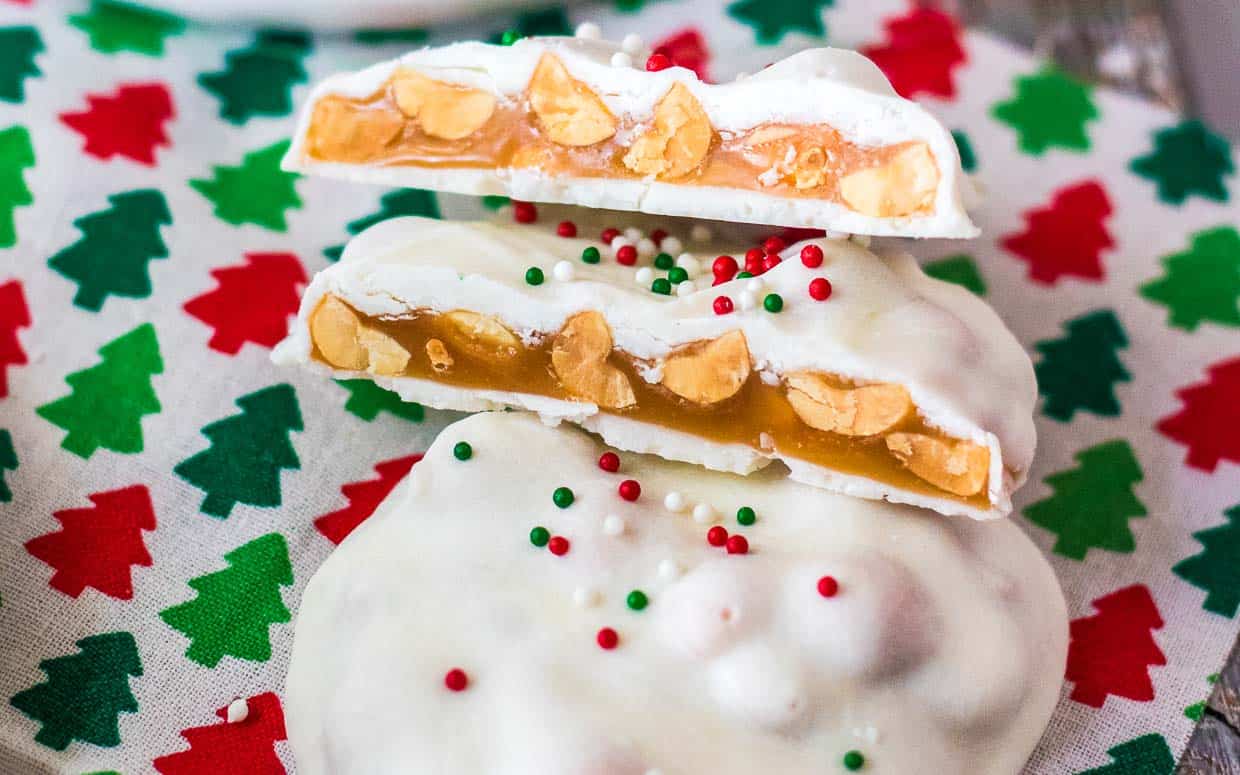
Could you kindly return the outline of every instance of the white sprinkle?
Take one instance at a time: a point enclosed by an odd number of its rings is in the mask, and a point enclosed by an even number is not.
[[[637,241],[636,246],[639,257],[644,258],[651,258],[659,251],[653,240],[647,237],[642,237]]]
[[[609,245],[613,258],[618,253],[621,247],[632,244],[631,242],[627,240],[622,236],[616,236]]]
[[[643,267],[635,271],[634,279],[636,283],[643,286],[651,284],[654,278],[654,271],[652,267]]]
[[[613,514],[606,517],[603,522],[603,529],[606,535],[611,536],[618,536],[624,532],[626,527],[626,523],[622,517]]]
[[[695,224],[691,229],[690,236],[693,242],[707,242],[711,240],[713,235],[712,231],[706,226],[702,224]]]
[[[681,569],[678,563],[674,560],[668,559],[663,559],[658,566],[658,572],[660,576],[665,579],[674,579],[680,575]]]
[[[781,176],[779,169],[774,165],[757,176],[757,179],[762,186],[769,187],[779,183]]]
[[[613,67],[622,68],[628,68],[633,66],[633,61],[631,56],[624,52],[615,52],[610,59],[610,63]]]
[[[847,239],[850,235],[846,232],[831,230],[826,230],[824,237],[829,240],[836,241]]]
[[[771,386],[778,386],[781,381],[779,375],[768,369],[763,369],[758,372],[762,383]]]
[[[684,269],[691,279],[695,277],[701,272],[701,264],[691,253],[681,253],[676,261],[676,265]]]
[[[579,586],[573,590],[573,602],[579,607],[585,608],[597,605],[600,601],[600,595],[597,590],[584,586]]]
[[[753,310],[757,303],[756,293],[746,290],[739,293],[739,298],[740,306],[743,311]]]
[[[249,710],[247,701],[243,698],[237,698],[230,703],[227,707],[226,716],[227,723],[233,724],[243,722],[248,718]]]
[[[558,281],[565,282],[569,282],[573,280],[575,276],[575,270],[573,264],[566,260],[561,260],[554,265],[553,270],[553,276]]]
[[[700,524],[709,524],[718,521],[718,515],[713,507],[706,503],[698,503],[693,510],[693,517],[695,521]]]
[[[597,39],[601,38],[601,30],[599,26],[592,22],[585,22],[577,26],[575,33],[575,37],[585,39]]]
[[[677,297],[684,297],[694,293],[697,289],[695,283],[691,280],[685,280],[675,286]]]
[[[760,278],[755,277],[748,280],[745,287],[746,290],[755,294],[759,294],[765,289],[765,282]]]
[[[853,234],[850,239],[855,243],[864,248],[869,248],[872,241],[871,235]]]
[[[644,232],[638,228],[633,226],[625,228],[622,232],[622,236],[631,243],[635,244],[645,236]]]
[[[633,33],[629,33],[622,38],[621,47],[624,52],[634,56],[641,52],[645,46],[644,42],[640,35]]]
[[[672,255],[675,255],[683,250],[683,245],[680,239],[674,236],[666,236],[661,242],[659,247],[662,251]]]
[[[665,496],[663,502],[666,509],[672,512],[677,513],[683,512],[687,507],[687,502],[682,493],[678,491],[670,491]]]

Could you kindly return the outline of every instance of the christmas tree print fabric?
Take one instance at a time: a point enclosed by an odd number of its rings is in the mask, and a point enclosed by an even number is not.
[[[590,19],[612,38],[634,31],[678,63],[720,82],[823,41],[869,51],[901,92],[921,101],[952,130],[984,194],[975,216],[985,235],[970,242],[924,241],[907,245],[934,276],[964,286],[992,304],[1031,353],[1039,382],[1039,455],[1012,517],[1048,555],[1066,593],[1073,637],[1059,706],[1028,773],[1169,774],[1222,662],[1240,630],[1240,270],[1240,183],[1236,151],[1212,128],[1095,87],[936,12],[905,2],[631,0],[494,14],[469,26],[327,37],[278,30],[210,29],[112,0],[0,2],[0,772],[292,773],[280,697],[300,592],[318,565],[400,481],[451,416],[408,403],[367,380],[336,381],[274,367],[268,360],[309,277],[336,260],[347,237],[394,214],[474,218],[504,203],[299,178],[278,169],[297,107],[318,78],[395,56],[410,45],[567,30]],[[238,698],[249,713],[229,722]]]

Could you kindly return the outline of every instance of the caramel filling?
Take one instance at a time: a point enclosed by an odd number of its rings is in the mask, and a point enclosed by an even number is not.
[[[438,82],[409,69],[399,69],[374,93],[364,99],[330,95],[315,102],[307,137],[307,154],[314,160],[358,164],[477,169],[537,169],[549,176],[624,179],[652,178],[676,183],[759,191],[777,196],[829,200],[870,217],[897,217],[931,213],[940,175],[928,146],[920,140],[866,148],[850,142],[826,125],[766,124],[741,133],[716,131],[695,96],[682,83],[675,83],[656,105],[651,116],[614,116],[589,86],[573,78],[556,56],[544,54],[523,93],[503,101],[480,89]]]
[[[679,348],[657,363],[638,359],[616,348],[603,314],[589,311],[572,316],[559,331],[520,338],[496,319],[463,310],[440,313],[416,311],[401,317],[366,317],[333,295],[327,295],[309,319],[314,359],[334,367],[429,380],[464,388],[498,390],[595,403],[605,412],[726,444],[740,444],[844,473],[868,478],[901,489],[954,500],[983,509],[988,508],[989,449],[948,435],[924,422],[905,389],[893,384],[859,384],[833,375],[805,372],[784,375],[779,384],[769,384],[753,371],[743,331],[735,330],[716,339]]]

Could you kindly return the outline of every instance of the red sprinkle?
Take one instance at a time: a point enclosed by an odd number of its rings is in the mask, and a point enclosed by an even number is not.
[[[752,248],[746,252],[744,260],[745,271],[755,275],[761,274],[762,270],[762,263],[765,255],[760,248]]]
[[[814,300],[823,301],[829,298],[832,292],[832,287],[829,281],[825,278],[820,277],[814,279],[810,282],[808,288],[809,294]]]
[[[816,268],[822,264],[824,256],[821,247],[815,244],[811,244],[803,247],[800,253],[800,257],[803,264],[807,267],[812,268]]]
[[[725,546],[728,554],[747,554],[749,548],[747,539],[743,535],[735,534],[727,538]]]
[[[731,313],[734,308],[732,300],[727,296],[721,296],[715,298],[713,302],[713,309],[716,315],[725,315]]]
[[[599,646],[606,650],[612,650],[618,645],[619,637],[616,631],[609,627],[604,627],[599,630],[596,636],[596,640]]]
[[[606,228],[601,232],[600,239],[605,244],[610,245],[613,239],[621,234],[617,228]]]
[[[534,223],[537,219],[537,210],[534,204],[527,202],[513,201],[513,216],[515,221],[519,223]]]
[[[671,61],[665,54],[659,53],[653,53],[647,60],[645,66],[646,70],[652,72],[660,71],[666,69],[672,65]]]
[[[467,688],[468,684],[468,676],[464,671],[458,668],[453,668],[446,673],[444,677],[444,685],[450,690],[454,692],[460,692]]]
[[[652,241],[658,246],[661,245],[662,241],[668,236],[668,232],[662,229],[654,229],[649,236]]]
[[[571,221],[561,221],[557,227],[557,234],[562,237],[571,238],[577,236],[577,226]]]
[[[710,528],[707,532],[706,538],[708,543],[712,546],[718,547],[723,546],[728,542],[729,538],[726,528],[717,525]]]
[[[561,536],[552,536],[548,542],[547,547],[552,554],[558,556],[563,556],[569,551],[570,545],[569,540]]]
[[[739,270],[737,262],[731,255],[720,255],[712,262],[712,272],[717,280],[725,282],[732,280]]]
[[[778,265],[782,260],[778,254],[768,254],[763,258],[761,266],[764,273]]]
[[[778,236],[770,236],[763,243],[763,250],[767,253],[778,253],[787,247],[786,242]]]
[[[621,497],[628,501],[635,501],[640,497],[641,491],[641,485],[635,480],[629,479],[621,482],[618,488],[618,492]]]
[[[828,575],[820,578],[817,583],[817,588],[818,592],[822,597],[827,598],[835,596],[839,589],[838,583],[834,577]]]
[[[617,454],[613,452],[604,452],[601,456],[598,461],[599,468],[607,472],[613,473],[618,471],[620,466],[620,460]]]
[[[635,264],[637,259],[637,250],[635,246],[631,245],[623,245],[616,251],[616,258],[617,262],[623,265],[630,266]]]

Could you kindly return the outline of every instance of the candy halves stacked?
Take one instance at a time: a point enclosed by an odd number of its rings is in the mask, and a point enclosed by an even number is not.
[[[707,230],[675,219],[580,210],[549,230],[531,205],[518,205],[516,224],[393,218],[359,235],[307,291],[293,332],[274,357],[347,377],[367,376],[411,401],[462,411],[513,407],[586,427],[613,448],[745,475],[778,460],[780,466],[742,479],[625,454],[582,468],[604,448],[572,431],[505,415],[475,418],[450,427],[385,506],[327,564],[306,591],[289,682],[290,741],[309,772],[452,769],[461,772],[816,772],[833,765],[904,773],[922,764],[952,771],[1014,772],[1032,748],[1054,702],[1067,634],[1062,598],[1038,552],[1006,521],[974,525],[876,501],[893,501],[982,520],[1006,515],[1033,458],[1035,385],[1029,359],[995,314],[967,291],[926,277],[906,254],[872,252],[842,234],[963,237],[977,233],[961,206],[961,171],[951,136],[921,108],[897,97],[869,61],[848,51],[808,50],[731,85],[710,85],[652,55],[644,72],[631,66],[634,51],[593,39],[531,38],[506,47],[462,42],[324,81],[312,95],[285,163],[289,169],[349,179],[723,221]],[[416,586],[437,603],[401,599],[401,572],[433,550]],[[356,726],[322,705],[340,691],[374,726]],[[352,664],[381,664],[402,678],[356,685]],[[559,753],[518,737],[556,718]],[[489,734],[513,743],[496,757],[475,750]],[[694,741],[666,737],[679,722],[704,732]],[[745,741],[746,757],[721,756],[730,739]],[[782,225],[831,230],[809,240]],[[538,471],[513,471],[514,458],[526,458]],[[962,682],[1002,690],[961,693]],[[410,542],[424,529],[435,547]]]

